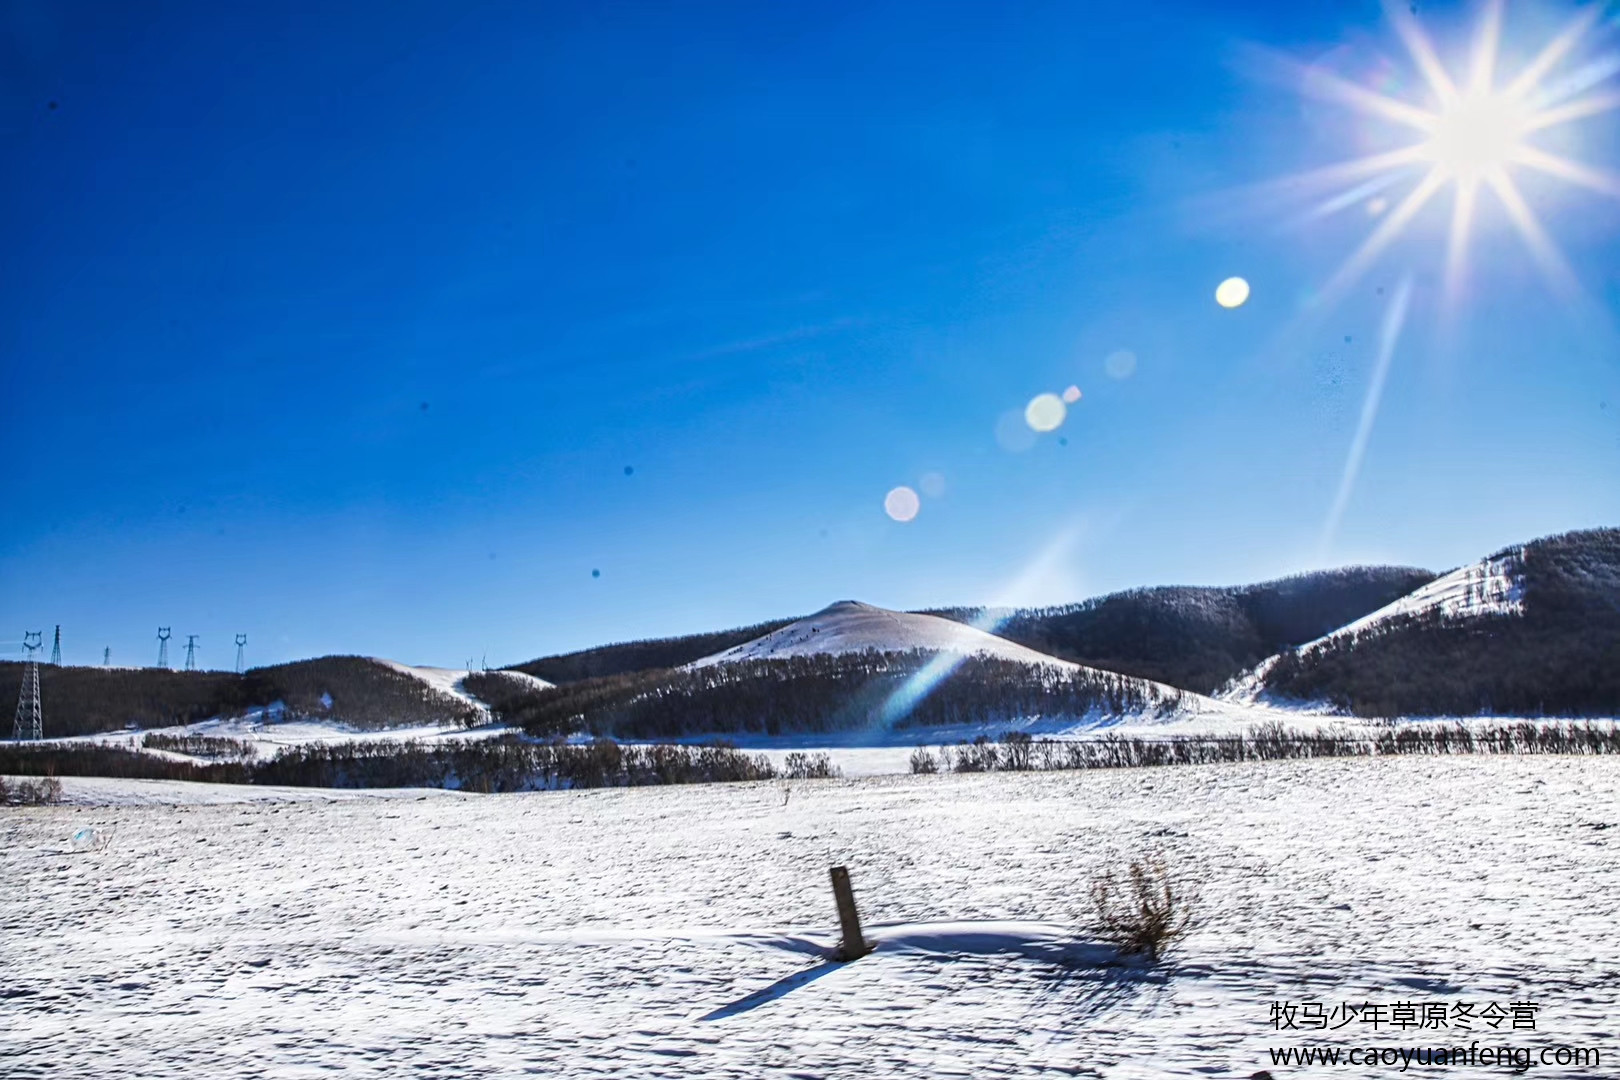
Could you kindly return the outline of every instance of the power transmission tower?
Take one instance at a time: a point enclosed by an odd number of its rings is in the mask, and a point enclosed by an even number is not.
[[[185,671],[196,671],[195,659],[195,655],[197,635],[188,635],[188,639],[186,645],[186,655],[184,665]]]
[[[158,639],[160,643],[157,665],[158,668],[169,669],[168,652],[168,641],[171,635],[170,627],[158,627]]]
[[[55,629],[51,661],[52,666],[61,666],[61,642],[60,625],[58,624]]]
[[[103,667],[110,667],[110,646],[104,648]]]
[[[242,633],[235,634],[235,643],[237,648],[236,655],[236,673],[241,674],[244,670],[244,647],[248,639],[247,635]]]
[[[25,632],[24,645],[26,656],[24,676],[20,691],[12,738],[17,740],[42,738],[42,712],[40,700],[38,663],[35,652],[42,647],[42,632]]]

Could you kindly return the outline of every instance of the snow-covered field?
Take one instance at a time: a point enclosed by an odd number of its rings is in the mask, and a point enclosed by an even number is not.
[[[817,1077],[1059,1075],[1123,1077],[1335,1075],[1271,1066],[1268,1046],[1568,1045],[1601,1049],[1600,1070],[1537,1066],[1537,1076],[1613,1076],[1620,1053],[1612,1022],[1620,1013],[1620,763],[1603,758],[1390,758],[1065,774],[991,774],[478,796],[404,791],[315,801],[22,809],[0,812],[0,1070],[6,1077],[471,1077],[540,1076]],[[1201,882],[1203,924],[1163,966],[1111,966],[1078,928],[1092,874],[1130,852],[1157,850]],[[1404,1033],[1355,1026],[1314,1037],[1271,1030],[1271,1002],[1526,1002],[1541,1005],[1536,1032]],[[847,966],[824,961],[834,921],[826,871],[847,864],[878,952]],[[67,855],[67,836],[84,825],[112,830],[107,851]]]

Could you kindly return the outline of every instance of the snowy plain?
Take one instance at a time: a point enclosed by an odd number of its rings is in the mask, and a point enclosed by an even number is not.
[[[1604,758],[1385,758],[1072,773],[948,775],[477,796],[438,792],[298,793],[299,801],[29,808],[0,813],[1,1072],[10,1077],[977,1076],[1067,1075],[1105,1077],[1334,1075],[1274,1068],[1265,1050],[1313,1041],[1271,1028],[1270,1002],[1537,1001],[1536,1032],[1458,1034],[1445,1042],[1601,1048],[1603,1070],[1537,1067],[1537,1076],[1614,1076],[1620,1008],[1620,763]],[[1088,881],[1129,854],[1150,850],[1199,883],[1201,925],[1162,965],[1111,964],[1083,929]],[[848,966],[819,954],[835,940],[827,867],[847,864],[877,952]],[[1341,1046],[1430,1046],[1430,1036],[1359,1030],[1314,1039]],[[67,854],[67,836],[84,825],[111,830],[107,851]]]

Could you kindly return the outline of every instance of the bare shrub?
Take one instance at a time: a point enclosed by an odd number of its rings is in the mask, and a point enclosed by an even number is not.
[[[1129,954],[1143,954],[1154,960],[1192,927],[1197,903],[1196,891],[1186,883],[1176,880],[1162,854],[1132,859],[1122,882],[1113,870],[1105,870],[1092,880],[1090,893],[1098,936]]]
[[[910,770],[912,774],[933,774],[938,772],[940,766],[933,753],[925,746],[920,745],[913,750],[910,759]]]
[[[997,747],[991,742],[988,736],[980,734],[971,744],[966,743],[960,744],[955,757],[954,766],[956,772],[979,772],[994,771],[1000,763]]]
[[[1026,771],[1032,767],[1032,737],[1029,733],[1021,731],[1009,731],[1002,736],[1002,768],[1015,771]]]
[[[824,779],[837,778],[842,775],[841,770],[833,764],[828,753],[809,754],[801,752],[791,752],[784,757],[782,776],[786,779]]]
[[[252,759],[258,755],[258,747],[250,741],[210,736],[186,735],[171,735],[157,732],[143,734],[141,741],[142,748],[172,752],[207,759]]]
[[[61,782],[52,774],[35,781],[20,780],[8,783],[4,777],[0,777],[0,805],[54,805],[61,802],[62,790]]]

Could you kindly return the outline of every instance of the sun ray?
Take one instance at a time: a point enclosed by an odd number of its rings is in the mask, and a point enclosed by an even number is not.
[[[1430,170],[1413,190],[1379,225],[1332,277],[1322,291],[1323,302],[1335,302],[1354,285],[1383,251],[1396,239],[1407,224],[1441,187],[1446,179],[1442,169],[1435,167]]]
[[[1580,40],[1591,27],[1599,15],[1598,5],[1593,5],[1579,15],[1538,54],[1503,91],[1506,96],[1517,98],[1526,96]]]
[[[1535,111],[1525,120],[1524,129],[1526,134],[1610,111],[1620,107],[1620,91],[1597,95],[1551,109]]]
[[[1311,209],[1306,215],[1307,220],[1328,216],[1361,202],[1398,183],[1402,178],[1402,173],[1387,171],[1340,194],[1324,200]]]
[[[1353,491],[1379,409],[1390,366],[1403,329],[1411,297],[1413,282],[1412,276],[1408,273],[1398,285],[1386,311],[1380,329],[1380,339],[1373,373],[1334,499],[1324,524],[1320,542],[1322,551],[1326,553],[1333,541]]]
[[[1607,81],[1620,71],[1620,53],[1612,53],[1590,62],[1554,83],[1539,87],[1536,93],[1526,98],[1526,102],[1532,111],[1543,111]]]
[[[1579,296],[1581,291],[1573,272],[1524,200],[1505,170],[1497,169],[1487,174],[1485,179],[1501,202],[1539,267],[1555,290],[1567,299]]]
[[[1528,146],[1520,146],[1513,157],[1514,162],[1559,178],[1576,185],[1620,199],[1620,177],[1608,172],[1590,167],[1557,155]]]
[[[1311,73],[1307,85],[1312,96],[1349,105],[1363,112],[1380,116],[1422,131],[1432,130],[1435,118],[1432,113],[1410,104],[1366,88],[1338,75],[1317,71]]]
[[[1460,295],[1470,229],[1477,201],[1478,181],[1457,183],[1448,246],[1445,273],[1444,298],[1448,306],[1454,305]]]
[[[1416,164],[1423,160],[1420,146],[1415,145],[1397,150],[1356,158],[1311,170],[1293,174],[1256,186],[1257,189],[1275,189],[1277,185],[1323,187],[1360,180],[1377,175],[1390,173],[1403,167]]]
[[[1503,0],[1487,0],[1481,22],[1479,37],[1475,47],[1468,91],[1471,95],[1482,95],[1490,93],[1494,81],[1495,67],[1500,45]]]
[[[1347,105],[1369,114],[1376,115],[1422,130],[1432,123],[1432,115],[1422,108],[1368,88],[1340,75],[1301,62],[1291,57],[1268,49],[1252,48],[1245,52],[1246,62],[1266,81],[1286,85],[1311,98]]]
[[[1455,103],[1459,97],[1458,91],[1435,52],[1432,45],[1413,16],[1407,11],[1399,7],[1391,0],[1387,8],[1396,31],[1413,61],[1434,93],[1441,108],[1447,107]]]

